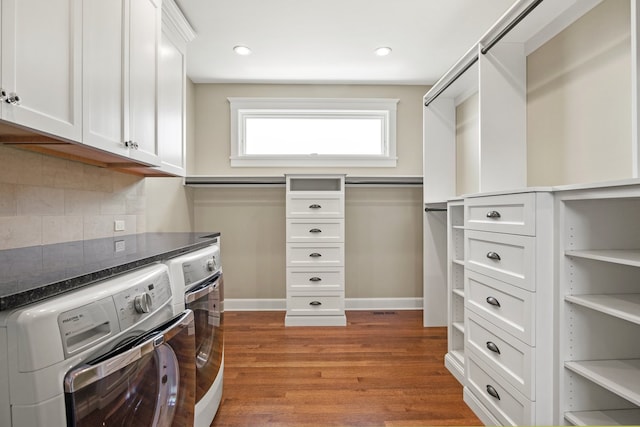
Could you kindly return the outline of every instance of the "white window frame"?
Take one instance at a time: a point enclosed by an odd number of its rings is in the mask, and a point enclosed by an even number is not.
[[[398,99],[376,98],[259,98],[229,97],[230,109],[230,159],[231,167],[395,167],[397,163],[396,150],[396,115]],[[326,155],[320,154],[298,155],[249,155],[245,153],[244,136],[245,128],[244,124],[247,117],[261,117],[278,115],[287,116],[306,114],[313,117],[315,112],[317,116],[330,114],[334,116],[347,115],[365,117],[373,115],[377,117],[384,116],[383,125],[383,155]]]

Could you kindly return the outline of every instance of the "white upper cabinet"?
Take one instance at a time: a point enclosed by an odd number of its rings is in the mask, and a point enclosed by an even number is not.
[[[85,25],[83,49],[84,86],[83,101],[84,110],[83,143],[154,166],[159,164],[157,138],[157,106],[158,46],[160,34],[160,0],[117,1],[85,0],[83,4],[83,20]]]
[[[82,4],[80,0],[3,0],[1,4],[2,14],[1,86],[7,97],[2,103],[1,116],[3,120],[76,142],[81,139],[81,37],[82,31],[81,10]]]

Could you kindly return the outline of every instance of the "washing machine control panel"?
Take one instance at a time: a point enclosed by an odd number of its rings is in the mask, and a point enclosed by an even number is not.
[[[185,287],[198,282],[217,273],[220,269],[220,255],[218,250],[213,253],[210,253],[192,261],[186,262],[182,265]]]
[[[120,325],[122,331],[137,323],[154,311],[164,303],[171,300],[172,294],[168,274],[165,271],[141,283],[135,285],[113,296]]]

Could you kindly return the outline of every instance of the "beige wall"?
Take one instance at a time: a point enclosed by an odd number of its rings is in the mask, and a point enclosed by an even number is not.
[[[422,188],[354,188],[348,187],[346,191],[346,250],[346,298],[412,298],[422,297]],[[195,190],[195,231],[221,231],[222,253],[226,285],[224,297],[243,299],[285,299],[285,192],[283,187],[266,188],[200,188]]]
[[[229,160],[230,152],[230,122],[228,97],[268,97],[369,98],[400,98],[397,113],[397,148],[398,162],[396,168],[332,168],[314,169],[314,171],[349,173],[356,175],[422,175],[422,98],[429,88],[428,86],[381,86],[359,85],[294,85],[196,84],[195,109],[196,132],[195,167],[189,170],[189,174],[202,175],[278,175],[285,171],[281,168],[231,168]],[[306,173],[308,169],[292,168],[285,170],[289,173]]]
[[[145,205],[145,188],[143,178],[137,176],[110,171],[105,169],[8,147],[0,145],[0,249],[5,249],[80,240],[100,238],[144,232],[146,228]],[[114,220],[125,220],[125,232],[114,232]]]
[[[479,104],[478,93],[476,93],[456,107],[456,195],[475,193],[479,191],[479,164],[480,160],[479,147]]]
[[[528,186],[555,185],[630,178],[632,173],[631,142],[630,6],[627,0],[606,0],[574,24],[527,57],[527,104]]]

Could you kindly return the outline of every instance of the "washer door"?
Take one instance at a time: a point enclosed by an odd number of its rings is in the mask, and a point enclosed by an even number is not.
[[[70,371],[65,378],[65,395],[68,426],[146,426],[161,427],[193,425],[195,370],[193,366],[193,349],[195,345],[193,314],[189,309],[168,322],[117,347],[111,351]]]
[[[221,365],[223,348],[223,322],[222,297],[223,279],[221,274],[213,277],[185,293],[185,302],[186,308],[194,311],[196,335],[196,349],[195,353],[196,367],[196,402],[200,401],[213,384]]]

